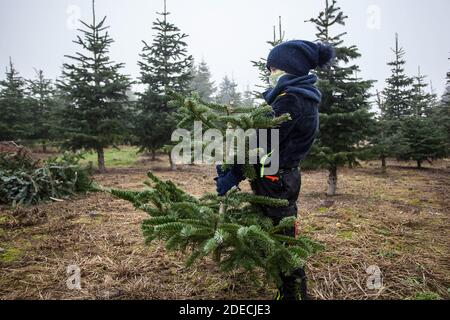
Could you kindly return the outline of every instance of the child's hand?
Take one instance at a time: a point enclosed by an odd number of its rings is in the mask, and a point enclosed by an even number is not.
[[[216,182],[217,192],[219,196],[225,196],[227,193],[229,191],[235,187],[238,187],[243,178],[241,170],[239,166],[235,166],[231,169],[223,171],[221,166],[217,166],[216,168],[218,176],[214,179]]]

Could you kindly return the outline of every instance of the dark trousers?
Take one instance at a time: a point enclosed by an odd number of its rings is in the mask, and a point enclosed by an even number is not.
[[[301,183],[301,175],[298,167],[293,169],[281,170],[277,176],[278,180],[270,179],[266,177],[253,180],[251,187],[256,195],[271,197],[272,198],[285,199],[289,201],[289,206],[282,208],[277,208],[262,206],[261,209],[266,216],[272,219],[276,226],[280,221],[286,217],[297,216],[298,211],[297,202],[300,193]],[[293,300],[297,299],[297,292],[300,291],[302,300],[307,299],[306,286],[306,276],[303,268],[299,268],[290,275],[281,275],[282,281],[283,282],[280,291],[284,299],[289,300]],[[284,231],[284,235],[295,237],[295,228]]]

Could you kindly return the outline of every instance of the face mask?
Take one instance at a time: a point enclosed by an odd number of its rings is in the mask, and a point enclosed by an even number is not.
[[[270,85],[275,88],[278,82],[282,76],[286,75],[286,72],[282,71],[283,70],[279,70],[274,73],[272,73],[269,77]]]

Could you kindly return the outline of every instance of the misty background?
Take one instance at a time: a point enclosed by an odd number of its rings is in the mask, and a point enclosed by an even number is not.
[[[260,0],[168,0],[169,20],[190,36],[187,40],[189,53],[193,55],[197,63],[204,59],[210,67],[216,86],[226,74],[239,83],[239,89],[253,88],[259,82],[257,69],[249,62],[267,56],[270,48],[265,42],[273,38],[273,26],[278,24],[278,17],[282,16],[285,40],[295,39],[316,40],[314,25],[304,21],[317,15],[324,6],[324,1],[310,0],[282,0],[278,1]],[[434,91],[440,96],[444,93],[446,72],[450,69],[450,38],[448,33],[450,29],[450,0],[413,1],[409,0],[340,0],[339,5],[349,17],[345,31],[349,34],[345,38],[345,43],[358,45],[362,57],[357,62],[361,68],[361,78],[377,80],[375,88],[381,90],[390,71],[386,63],[392,60],[395,32],[399,33],[401,46],[406,50],[407,72],[410,76],[417,74],[418,66],[433,84]],[[68,61],[63,55],[72,54],[79,49],[72,41],[76,39],[79,18],[91,22],[91,0],[0,0],[0,64],[3,80],[5,71],[11,57],[20,74],[26,78],[35,77],[34,68],[43,70],[46,77],[54,79],[60,76],[62,63]],[[98,18],[106,15],[110,34],[115,41],[111,48],[111,55],[114,61],[126,63],[123,72],[135,78],[139,77],[138,59],[143,45],[141,41],[151,42],[154,32],[151,28],[157,12],[163,11],[163,0],[96,0],[96,10]]]

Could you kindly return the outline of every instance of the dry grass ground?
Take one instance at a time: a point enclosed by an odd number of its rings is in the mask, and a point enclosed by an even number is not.
[[[329,200],[324,194],[326,187],[326,171],[304,172],[299,217],[302,232],[324,243],[327,249],[313,258],[308,265],[311,295],[318,299],[449,299],[450,277],[449,213],[450,161],[443,161],[428,169],[418,170],[392,163],[387,175],[379,174],[378,163],[366,164],[361,168],[339,170],[339,195]],[[144,245],[139,227],[146,214],[134,210],[130,204],[107,195],[94,193],[63,202],[44,204],[32,208],[13,211],[5,209],[0,211],[0,299],[272,299],[275,290],[259,275],[249,275],[244,273],[220,274],[210,260],[186,270],[183,266],[183,255],[176,253],[167,253],[162,244]],[[165,160],[153,163],[142,163],[134,168],[117,168],[95,178],[100,185],[119,188],[140,188],[149,167],[160,177],[172,180],[184,189],[197,196],[214,190],[213,168],[187,165],[179,172],[167,172]],[[81,270],[82,290],[69,290],[66,285],[67,266],[77,264]],[[366,268],[373,265],[379,267],[382,273],[383,287],[377,291],[368,289]]]

